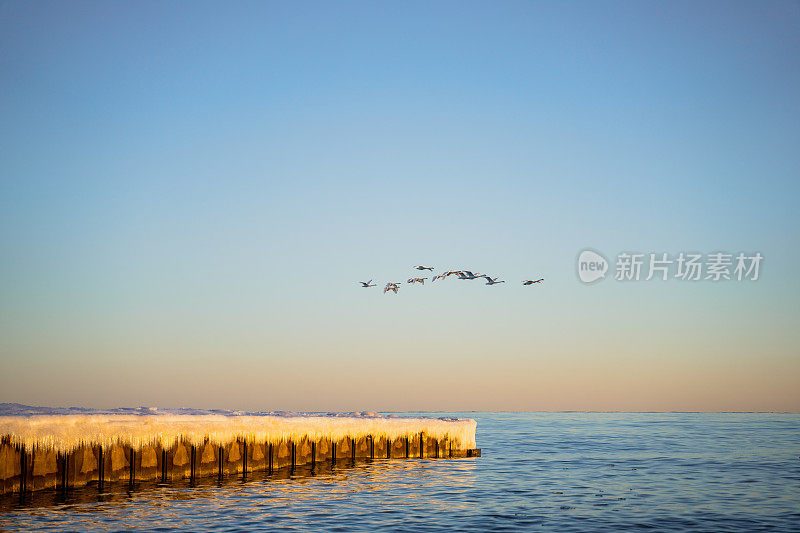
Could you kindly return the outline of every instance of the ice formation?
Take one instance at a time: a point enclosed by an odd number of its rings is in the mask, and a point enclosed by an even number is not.
[[[472,419],[444,418],[420,418],[377,415],[373,413],[331,413],[325,414],[260,412],[252,413],[219,410],[207,411],[190,409],[164,410],[154,408],[116,409],[103,411],[78,408],[34,408],[17,404],[1,404],[0,409],[0,436],[9,436],[12,444],[20,444],[29,449],[43,448],[64,452],[70,452],[84,445],[129,445],[137,449],[144,445],[157,444],[168,447],[181,440],[198,446],[208,441],[219,445],[240,439],[251,441],[276,443],[290,440],[298,442],[304,437],[314,441],[324,438],[336,441],[343,438],[384,437],[392,439],[415,436],[422,432],[429,438],[452,441],[454,449],[475,449],[476,422]]]

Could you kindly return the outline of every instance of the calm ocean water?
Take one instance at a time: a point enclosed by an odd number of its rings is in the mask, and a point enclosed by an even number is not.
[[[52,493],[35,494],[23,502],[6,500],[0,508],[0,531],[271,531],[275,530],[346,531],[402,530],[409,531],[612,531],[638,529],[697,531],[800,531],[800,414],[596,413],[418,413],[433,416],[449,415],[471,417],[478,421],[478,445],[484,451],[481,458],[449,460],[380,460],[313,472],[300,470],[297,476],[254,474],[247,481],[203,482],[197,486],[143,484],[132,492],[111,485],[102,496],[88,487],[63,496]]]

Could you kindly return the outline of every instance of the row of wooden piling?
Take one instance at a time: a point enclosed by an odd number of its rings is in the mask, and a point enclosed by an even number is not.
[[[19,492],[24,493],[33,490],[28,478],[30,462],[32,455],[26,451],[24,446],[17,446],[20,467]],[[59,453],[56,460],[56,489],[66,490],[69,488],[68,471],[69,454]],[[435,439],[433,458],[450,458],[454,456],[452,441],[440,441]],[[103,490],[106,479],[105,471],[104,450],[102,446],[97,446],[97,481],[98,489]],[[132,488],[136,482],[136,449],[131,446],[128,450],[128,484]],[[191,444],[189,458],[189,480],[193,485],[198,477],[197,447]],[[269,474],[273,473],[275,456],[272,443],[266,442],[264,446],[265,455],[264,460],[264,468]],[[241,461],[242,476],[246,477],[248,473],[248,441],[235,441],[242,444]],[[290,461],[288,468],[293,474],[297,465],[297,442],[285,441],[290,451]],[[168,480],[167,449],[161,448],[161,462],[160,481],[165,484]],[[219,446],[217,452],[217,475],[220,481],[224,478],[224,455],[223,446]],[[311,442],[310,466],[313,470],[317,465],[317,442]],[[368,459],[376,459],[375,448],[375,439],[371,436],[366,436],[369,453]],[[426,448],[425,435],[419,432],[419,457],[424,459]],[[336,442],[331,443],[329,462],[333,466],[337,463]],[[457,456],[480,456],[480,450],[455,450]],[[356,462],[356,439],[350,438],[349,446],[351,453],[350,461]],[[386,439],[386,458],[391,459],[394,441]],[[405,458],[410,458],[410,438],[404,437]]]

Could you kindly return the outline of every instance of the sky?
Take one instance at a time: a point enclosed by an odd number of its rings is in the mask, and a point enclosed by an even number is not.
[[[796,2],[2,2],[0,16],[0,401],[53,406],[143,406],[325,411],[384,410],[800,411],[800,209],[800,5]],[[615,260],[620,253],[721,253],[763,255],[758,280],[614,280]],[[507,282],[493,286],[450,278],[384,295],[382,285],[417,275],[418,264],[488,273]],[[576,258],[586,248],[601,252],[611,264],[607,278],[587,285],[578,278]],[[357,282],[371,279],[379,286],[362,289]],[[524,288],[522,279],[546,280]]]

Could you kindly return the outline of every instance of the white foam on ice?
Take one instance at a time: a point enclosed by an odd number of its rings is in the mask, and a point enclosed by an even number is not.
[[[297,442],[306,437],[314,441],[326,438],[336,441],[344,438],[381,437],[393,439],[416,436],[421,432],[430,438],[452,441],[454,450],[475,448],[476,421],[472,419],[403,417],[365,412],[357,413],[327,413],[247,412],[220,410],[129,408],[98,410],[82,408],[55,408],[33,407],[16,404],[0,404],[0,435],[10,437],[12,443],[23,445],[29,449],[38,448],[53,449],[60,452],[70,452],[84,445],[130,445],[137,449],[144,445],[158,445],[169,447],[180,441],[201,445],[207,441],[220,445],[240,439],[257,442],[277,443],[290,440]]]

